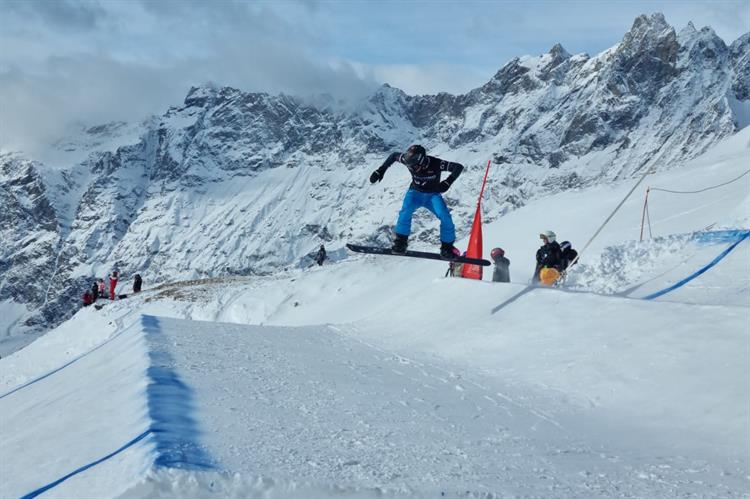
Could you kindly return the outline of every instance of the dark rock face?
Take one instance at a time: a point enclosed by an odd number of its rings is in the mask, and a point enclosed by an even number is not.
[[[733,90],[737,99],[741,101],[746,101],[750,100],[750,33],[747,33],[736,40],[730,47],[730,57],[733,70],[732,90]]]
[[[191,88],[182,104],[142,124],[137,137],[109,149],[103,146],[129,127],[116,123],[87,128],[78,139],[57,143],[60,152],[86,151],[85,159],[58,171],[13,154],[0,154],[0,301],[13,300],[30,308],[17,329],[47,327],[61,322],[78,308],[82,291],[115,267],[126,277],[138,272],[150,283],[237,273],[267,274],[292,264],[323,242],[332,249],[350,239],[385,244],[407,182],[391,181],[406,174],[395,165],[375,195],[365,179],[387,154],[419,142],[435,155],[463,163],[467,168],[446,197],[456,220],[471,220],[475,187],[481,180],[487,158],[496,162],[485,218],[489,221],[537,196],[634,175],[646,168],[670,167],[696,156],[737,129],[729,95],[739,101],[750,101],[750,33],[728,46],[709,28],[697,30],[691,25],[676,33],[661,14],[639,16],[618,45],[596,56],[570,54],[559,44],[540,56],[516,58],[504,65],[488,83],[464,95],[410,96],[386,84],[354,109],[311,104],[293,96],[243,92],[235,88],[206,86]],[[414,217],[414,241],[438,243],[433,217]],[[584,166],[595,154],[598,162],[594,169]],[[469,229],[459,224],[459,237]]]
[[[46,287],[50,276],[54,275],[56,264],[55,256],[59,241],[57,216],[49,201],[46,188],[34,163],[9,155],[1,155],[0,160],[0,204],[3,208],[0,213],[0,301],[11,300],[34,308],[45,307]]]
[[[623,82],[628,93],[638,95],[647,100],[653,99],[654,95],[677,75],[677,55],[679,47],[674,29],[668,25],[662,14],[655,14],[649,17],[642,15],[636,19],[631,29],[624,37],[621,43],[615,51],[612,71],[609,77]]]

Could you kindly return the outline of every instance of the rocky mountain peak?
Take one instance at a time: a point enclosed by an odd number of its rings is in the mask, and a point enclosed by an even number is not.
[[[551,48],[549,52],[540,58],[536,73],[536,77],[543,81],[553,80],[555,84],[561,84],[569,67],[568,62],[572,56],[558,43]]]
[[[549,53],[554,61],[561,62],[566,59],[570,58],[571,56],[563,47],[559,42],[550,49]]]
[[[189,89],[184,101],[185,106],[192,107],[204,107],[206,103],[214,99],[217,94],[217,88],[211,84],[207,84],[196,87],[194,86]]]
[[[674,78],[678,73],[676,65],[680,47],[674,29],[668,24],[662,13],[656,13],[649,16],[645,15],[638,16],[629,32],[625,34],[621,42],[614,51],[612,67],[608,71],[608,77],[614,86],[619,87],[618,93],[626,92],[643,96],[649,100],[653,98],[656,92]]]
[[[508,93],[513,94],[531,90],[537,87],[537,83],[530,76],[530,68],[522,63],[522,59],[517,57],[505,64],[493,77],[490,81],[481,88],[484,93],[497,94],[504,94]]]
[[[637,18],[630,30],[624,36],[617,50],[618,54],[631,56],[646,57],[657,57],[661,62],[666,63],[674,62],[678,47],[676,34],[672,26],[668,25],[662,13],[655,13],[650,16],[642,15]]]
[[[662,13],[657,12],[650,15],[643,14],[636,17],[630,30],[625,35],[624,39],[633,39],[635,40],[649,38],[659,38],[665,31],[673,31],[672,27],[666,20]]]

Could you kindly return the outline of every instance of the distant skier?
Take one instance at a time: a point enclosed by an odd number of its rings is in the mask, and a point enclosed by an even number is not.
[[[532,278],[532,282],[550,285],[556,281],[560,274],[562,262],[562,252],[559,244],[556,240],[556,235],[552,230],[548,230],[541,233],[539,237],[543,240],[543,245],[537,250],[536,257],[536,267]]]
[[[93,297],[90,291],[88,289],[84,294],[82,298],[84,307],[90,306],[93,302]]]
[[[491,257],[495,265],[492,281],[495,282],[510,282],[509,269],[510,261],[505,256],[505,251],[501,248],[494,248],[491,252]]]
[[[142,278],[140,274],[135,274],[133,284],[133,293],[138,293],[141,291],[142,285]]]
[[[98,282],[95,280],[92,286],[91,291],[92,299],[95,303],[98,300],[99,296],[99,289]]]
[[[569,241],[565,241],[560,244],[562,258],[561,269],[563,271],[567,270],[571,265],[575,263],[578,255],[577,251],[573,249],[571,244]]]
[[[327,254],[325,248],[323,244],[322,243],[318,251],[315,259],[316,263],[320,266],[322,266],[327,257]]]
[[[115,300],[115,290],[117,285],[118,279],[119,276],[118,271],[113,271],[110,276],[109,279],[109,294],[110,300]]]
[[[395,152],[389,155],[383,164],[371,174],[369,180],[373,184],[382,180],[386,171],[394,162],[399,161],[407,167],[412,176],[412,181],[405,195],[396,225],[392,253],[403,254],[407,249],[413,213],[419,208],[426,208],[440,219],[441,258],[451,258],[453,254],[453,244],[455,240],[455,227],[449,210],[441,194],[447,191],[455,181],[463,170],[463,166],[458,163],[445,161],[439,158],[427,155],[424,147],[420,145],[412,145],[403,153]],[[441,180],[441,174],[444,170],[451,173],[446,179]]]
[[[103,298],[106,297],[106,286],[104,281],[102,278],[98,278],[100,279],[97,279],[98,289],[98,296]]]

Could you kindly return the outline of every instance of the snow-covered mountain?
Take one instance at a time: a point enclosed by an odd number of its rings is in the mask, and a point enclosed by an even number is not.
[[[750,34],[727,46],[710,28],[673,30],[661,14],[639,16],[619,44],[596,56],[570,54],[558,44],[542,56],[516,58],[505,65],[488,83],[464,95],[410,96],[387,85],[352,108],[309,104],[300,98],[205,86],[190,89],[183,105],[134,125],[117,123],[89,128],[60,141],[43,163],[13,151],[0,153],[0,219],[0,310],[7,333],[36,330],[62,321],[76,310],[83,290],[116,266],[126,277],[140,271],[147,283],[208,276],[265,274],[305,263],[304,257],[324,241],[333,252],[349,240],[386,242],[408,180],[404,169],[392,168],[383,183],[371,187],[366,178],[389,152],[422,142],[432,154],[462,163],[468,168],[446,197],[461,236],[468,231],[486,160],[494,162],[483,207],[486,220],[492,220],[536,197],[632,176],[648,169],[673,169],[750,123]],[[437,224],[430,216],[415,216],[414,241],[437,244]]]

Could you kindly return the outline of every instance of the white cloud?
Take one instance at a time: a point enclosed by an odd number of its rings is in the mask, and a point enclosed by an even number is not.
[[[445,64],[435,64],[413,65],[402,64],[400,65],[375,65],[369,69],[376,80],[388,83],[392,86],[398,88],[411,95],[436,94],[442,92],[446,92],[454,94],[463,94],[477,87],[479,82],[486,82],[493,76],[494,72],[489,72],[466,66]]]
[[[595,3],[589,2],[425,2],[339,2],[287,1],[282,2],[145,0],[139,1],[7,0],[0,4],[0,93],[4,99],[0,111],[0,145],[44,142],[57,137],[71,121],[94,123],[115,120],[135,120],[180,103],[190,85],[211,81],[249,91],[282,92],[294,94],[329,93],[339,98],[355,98],[368,94],[377,84],[386,82],[411,94],[462,93],[483,84],[512,57],[545,52],[559,41],[571,52],[595,53],[617,43],[638,14],[662,11],[678,30],[691,19],[697,27],[711,25],[728,43],[746,31],[750,22],[750,2],[743,0],[703,2],[644,1]]]
[[[39,143],[48,143],[62,136],[71,122],[97,123],[116,120],[134,121],[180,103],[190,86],[210,81],[251,91],[280,92],[302,95],[327,92],[344,98],[359,97],[373,90],[377,83],[361,77],[344,61],[336,67],[317,61],[306,43],[317,37],[302,30],[293,30],[290,22],[261,6],[257,8],[240,3],[202,4],[191,2],[118,2],[103,4],[101,10],[64,2],[64,7],[52,6],[52,2],[10,4],[0,26],[0,91],[5,103],[0,109],[0,146],[27,149]],[[70,30],[71,19],[80,25],[80,30]]]

